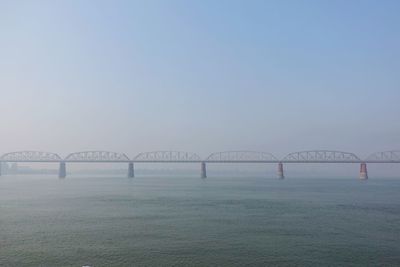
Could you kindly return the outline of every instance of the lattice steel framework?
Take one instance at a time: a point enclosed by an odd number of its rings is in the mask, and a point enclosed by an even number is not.
[[[270,161],[274,162],[279,160],[278,159],[270,153],[253,151],[225,151],[223,152],[217,152],[213,153],[207,157],[206,161],[228,162],[266,162]]]
[[[177,151],[154,151],[150,152],[143,152],[137,155],[134,159],[134,161],[138,161],[159,162],[166,161],[166,162],[170,161],[172,162],[176,161],[181,162],[201,161],[201,158],[197,154],[189,152]]]
[[[387,162],[392,162],[390,161],[396,162],[400,162],[400,151],[391,150],[393,151],[388,151],[378,152],[374,153],[367,157],[366,161]]]
[[[65,161],[73,161],[80,162],[78,161],[87,162],[124,162],[129,161],[129,159],[125,154],[121,153],[112,152],[106,151],[84,151],[80,152],[77,152],[69,154],[65,159]]]
[[[320,150],[316,150],[314,151],[305,151],[295,152],[291,153],[284,157],[283,161],[290,162],[290,161],[297,162],[359,162],[360,158],[353,153],[338,151]]]
[[[23,162],[58,162],[62,160],[62,158],[57,154],[48,152],[38,151],[19,151],[15,152],[12,152],[4,154],[0,159],[3,161],[16,162],[20,161]]]

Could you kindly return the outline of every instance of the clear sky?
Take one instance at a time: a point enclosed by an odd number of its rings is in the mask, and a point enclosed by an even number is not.
[[[363,157],[373,152],[400,148],[400,1],[347,1],[291,1],[287,0],[271,1],[172,1],[17,1],[0,1],[0,153],[19,150],[45,150],[65,155],[69,152],[94,149],[126,152],[130,157],[142,151],[161,150],[180,150],[197,152],[204,157],[213,151],[230,150],[257,150],[271,152],[280,157],[297,150],[328,149],[351,151]]]

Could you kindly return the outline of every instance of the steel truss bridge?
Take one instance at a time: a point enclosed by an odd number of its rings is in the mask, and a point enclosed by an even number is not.
[[[277,164],[277,172],[278,178],[283,179],[284,175],[283,164],[298,163],[355,163],[360,164],[360,179],[368,179],[367,167],[367,163],[400,163],[400,151],[386,151],[374,153],[363,160],[353,153],[340,151],[328,150],[310,150],[290,153],[280,160],[271,153],[254,151],[234,151],[214,152],[204,159],[194,153],[179,151],[162,151],[142,152],[133,158],[129,158],[127,154],[107,151],[89,151],[75,152],[70,154],[64,158],[55,153],[38,151],[21,151],[6,153],[0,157],[0,163],[4,163],[10,162],[15,163],[59,163],[59,178],[65,178],[67,174],[66,167],[67,163],[128,163],[128,177],[134,177],[134,163],[200,163],[201,177],[206,179],[207,175],[206,164],[219,163],[266,163]],[[1,164],[0,165],[0,176],[1,174]]]

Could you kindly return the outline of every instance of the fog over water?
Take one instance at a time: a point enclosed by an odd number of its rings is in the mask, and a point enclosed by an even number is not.
[[[397,150],[396,158],[400,162],[400,0],[333,1],[287,0],[209,0],[195,1],[173,0],[114,0],[23,1],[3,0],[0,6],[0,267],[77,266],[349,266],[400,266],[400,163],[360,163],[374,152]],[[310,150],[328,150],[351,152],[327,157],[353,161],[345,163],[221,163],[201,162],[215,151],[266,151],[281,160],[291,152]],[[149,151],[179,151],[196,153],[196,163],[130,163],[139,153]],[[105,162],[113,157],[124,160],[118,163],[87,163],[64,161],[72,153],[81,151],[106,151]],[[13,162],[13,158],[25,158],[26,154],[10,154],[8,160],[1,156],[9,152],[27,150],[57,153],[48,155],[54,162]],[[278,167],[283,169],[285,179],[277,179]]]
[[[86,150],[102,150],[123,152],[132,156],[144,151],[165,150],[179,150],[196,152],[205,157],[212,152],[230,150],[253,150],[270,152],[281,157],[292,151],[315,149],[331,149],[354,152],[363,158],[374,152],[400,148],[400,125],[398,121],[400,92],[399,15],[399,1],[373,1],[353,2],[343,1],[311,3],[307,1],[142,1],[43,1],[1,1],[0,6],[0,112],[2,120],[0,153],[22,150],[44,150],[66,155],[72,152]]]

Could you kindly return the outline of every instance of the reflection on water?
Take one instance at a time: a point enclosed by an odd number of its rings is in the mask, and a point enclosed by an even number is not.
[[[291,266],[295,265],[318,266],[364,266],[369,265],[400,266],[400,179],[374,179],[364,182],[354,179],[289,179],[283,180],[259,178],[209,178],[204,180],[192,177],[145,177],[130,179],[119,177],[69,177],[63,181],[50,176],[43,177],[25,176],[2,176],[0,180],[0,266],[225,266]]]

